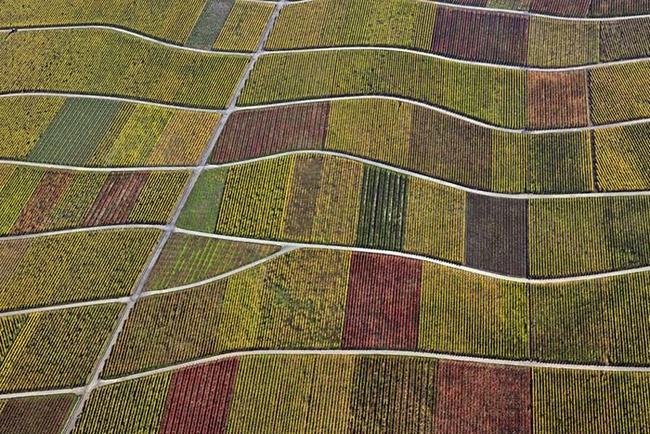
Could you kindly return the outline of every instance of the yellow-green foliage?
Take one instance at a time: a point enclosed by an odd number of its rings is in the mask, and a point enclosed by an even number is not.
[[[494,130],[492,133],[492,183],[494,191],[508,193],[518,193],[525,192],[527,188],[527,181],[529,137],[521,134],[515,134]]]
[[[187,38],[204,6],[206,0],[139,0],[135,2],[127,0],[51,0],[46,3],[35,0],[9,0],[0,3],[0,27],[31,27],[73,24],[107,24],[127,28],[163,39],[181,43]]]
[[[73,431],[76,434],[88,433],[95,434],[100,432],[108,434],[119,434],[126,429],[133,432],[146,433],[157,433],[163,416],[172,373],[163,373],[107,386],[101,387],[93,391]]]
[[[433,24],[435,20],[435,5],[411,0],[342,0],[320,0],[316,1],[286,6],[278,18],[266,45],[266,49],[285,49],[311,47],[346,46],[360,45],[377,46],[397,46],[429,50]]]
[[[109,304],[30,314],[27,321],[13,342],[0,367],[0,390],[4,392],[16,392],[20,391],[81,386],[85,383],[93,368],[113,329],[123,306],[119,304]],[[1,319],[0,328],[4,328],[7,319]]]
[[[359,196],[363,171],[362,164],[355,162],[332,158],[325,158],[320,190],[316,203],[316,209],[312,231],[312,241],[316,243],[325,243],[337,245],[353,245],[356,239],[356,232],[360,209]]]
[[[648,273],[634,274],[560,284],[533,286],[531,290],[531,349],[533,358],[544,361],[578,363],[596,363],[620,365],[650,365],[650,351],[646,343],[650,340],[650,279]]]
[[[591,90],[592,112],[594,123],[599,124],[650,117],[650,105],[647,101],[647,90],[650,86],[650,62],[645,61],[615,65],[601,68],[596,68],[591,71]]]
[[[462,263],[464,259],[465,209],[466,193],[462,191],[437,184],[417,178],[410,178],[408,186],[408,195],[403,251],[421,254],[453,262]]]
[[[543,199],[530,201],[529,222],[529,267],[531,276],[557,276],[578,275],[639,267],[650,263],[650,232],[648,216],[650,200],[646,195],[635,197],[586,197],[574,199]]]
[[[216,50],[228,51],[251,52],[255,51],[268,22],[275,7],[273,4],[266,4],[254,2],[242,1],[235,1],[235,2],[213,47]]]
[[[605,191],[622,191],[650,189],[650,148],[647,141],[650,136],[650,124],[621,126],[595,130],[594,135],[594,142],[599,188]]]
[[[497,125],[522,128],[525,120],[525,79],[522,71],[461,63],[409,53],[381,50],[339,50],[264,55],[258,60],[239,100],[240,104],[245,105],[333,96],[390,94],[419,100]],[[286,83],[289,76],[290,84]]]
[[[182,51],[162,46],[120,33],[97,29],[62,29],[56,30],[21,32],[14,33],[0,44],[0,58],[7,59],[0,68],[0,75],[4,78],[0,84],[0,92],[35,91],[53,91],[110,95],[165,102],[197,107],[222,108],[226,106],[248,61],[248,56],[225,55]]]
[[[0,310],[7,310],[93,299],[127,295],[131,292],[159,235],[159,231],[144,229],[99,231],[66,234],[22,240],[0,241],[0,261],[6,264],[0,270]]]
[[[599,22],[571,21],[534,16],[530,18],[528,56],[528,64],[532,66],[547,67],[558,67],[576,65],[594,64],[599,61]]]
[[[233,167],[229,171],[216,227],[216,232],[236,235],[274,239],[279,238],[286,196],[294,157],[269,160]]]
[[[335,356],[290,355],[281,357],[264,355],[242,358],[233,395],[228,426],[228,433],[256,432],[285,432],[289,433],[328,432],[346,432],[350,416],[348,398],[351,394],[355,358]]]
[[[643,433],[650,424],[650,374],[629,372],[599,372],[579,370],[540,369],[534,367],[532,375],[533,432],[543,434],[561,433],[572,434],[583,434],[587,426],[590,433],[605,434],[616,432],[625,433]]]
[[[424,263],[422,273],[418,349],[439,352],[512,359],[525,359],[529,357],[528,314],[528,297],[526,284],[504,281],[430,263]]]
[[[413,106],[392,100],[370,99],[361,100],[351,100],[335,101],[331,102],[325,149],[356,155],[397,166],[408,167],[411,118]]]
[[[30,198],[42,177],[45,170],[27,167],[17,166],[0,166],[3,172],[0,181],[5,180],[0,186],[0,234],[6,234],[13,225],[25,205]]]
[[[50,97],[37,98],[31,97],[9,97],[0,99],[0,151],[0,155],[4,158],[14,158],[18,159],[26,157],[42,135],[64,101],[64,98]]]
[[[146,183],[138,197],[137,201],[129,216],[128,221],[132,223],[164,222],[168,220],[174,209],[185,187],[190,176],[190,172],[180,171],[169,172],[159,171],[155,171],[150,173]]]

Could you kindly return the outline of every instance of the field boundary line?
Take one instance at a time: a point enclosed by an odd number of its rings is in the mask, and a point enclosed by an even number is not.
[[[73,309],[79,307],[84,307],[108,304],[125,304],[129,301],[129,296],[122,296],[124,297],[97,299],[92,300],[75,302],[71,302],[63,304],[45,306],[29,308],[18,310],[0,312],[0,318],[31,314],[35,313],[56,311],[60,310]]]
[[[424,108],[482,127],[497,131],[526,135],[538,135],[569,132],[579,132],[624,126],[629,126],[647,123],[650,123],[650,117],[599,124],[591,126],[557,128],[553,129],[540,129],[534,130],[503,127],[492,124],[428,103],[409,98],[399,96],[375,94],[362,95],[330,96],[323,97],[299,99],[295,100],[237,106],[237,111],[256,110],[307,104],[353,100],[374,99],[380,99],[405,103]]]
[[[163,231],[165,231],[168,227],[164,225],[142,224],[133,224],[125,223],[127,224],[97,226],[81,227],[43,232],[18,235],[0,236],[0,241],[7,241],[29,239],[34,238],[47,237],[77,233],[82,232],[107,231],[113,230],[134,229],[153,229]]]
[[[231,162],[215,164],[208,164],[201,166],[163,166],[123,167],[118,169],[110,168],[86,168],[82,166],[69,166],[44,163],[34,163],[0,159],[0,164],[35,167],[54,170],[86,172],[149,172],[172,171],[185,171],[189,172],[223,168],[234,167],[291,156],[310,155],[319,155],[336,157],[376,167],[450,188],[468,193],[484,196],[514,200],[570,199],[616,197],[629,197],[650,196],[650,190],[613,191],[609,192],[597,191],[573,193],[504,193],[478,189],[466,186],[432,176],[416,172],[390,164],[372,160],[354,155],[336,151],[314,149],[310,150],[305,149],[281,152],[269,155]],[[7,239],[0,236],[0,240]]]
[[[552,66],[547,67],[509,64],[467,59],[409,48],[384,45],[342,45],[338,46],[316,47],[304,47],[284,49],[264,49],[254,53],[261,56],[335,51],[386,51],[401,52],[456,63],[500,69],[540,72],[563,72],[588,70],[650,61],[650,56],[614,60],[578,65],[560,67]],[[62,30],[101,30],[120,33],[132,37],[141,39],[145,42],[160,45],[169,49],[193,52],[200,54],[209,54],[225,56],[243,56],[250,57],[253,52],[222,51],[193,48],[166,41],[132,30],[118,26],[101,24],[71,24],[67,25],[36,26],[16,28],[16,32],[38,32]],[[8,33],[13,29],[1,28],[0,33]],[[249,0],[240,0],[273,4],[272,2]],[[424,0],[416,0],[428,3],[437,3]]]
[[[157,107],[180,110],[206,113],[223,114],[224,109],[210,109],[164,103],[134,98],[107,95],[95,94],[89,94],[51,91],[17,91],[15,92],[6,92],[0,93],[0,98],[25,97],[47,97],[70,98],[75,98],[96,99],[121,102],[153,106]]]
[[[186,186],[183,194],[178,200],[174,211],[166,228],[162,233],[154,251],[150,256],[147,266],[143,271],[137,284],[118,321],[102,354],[98,359],[86,385],[67,421],[63,433],[71,433],[83,411],[84,405],[97,385],[102,371],[112,352],[113,348],[137,301],[143,292],[144,286],[170,236],[174,233],[178,219],[198,179],[208,163],[213,150],[230,115],[236,106],[237,101],[266,41],[281,10],[286,0],[281,0],[274,5],[274,9],[268,20],[264,31],[260,37],[255,53],[248,56],[248,64],[240,76],[238,84],[232,93],[229,102],[218,123],[211,138],[203,152],[198,169],[194,171]]]
[[[293,242],[289,241],[276,241],[260,238],[247,237],[203,232],[180,228],[158,225],[135,225],[125,224],[120,225],[79,228],[35,234],[20,235],[9,237],[0,237],[0,241],[53,236],[71,233],[139,228],[156,229],[160,230],[164,233],[168,231],[201,237],[276,246],[280,245],[284,248],[297,249],[312,249],[346,251],[395,256],[432,263],[496,279],[515,282],[533,284],[547,284],[577,282],[641,273],[650,272],[650,265],[641,267],[565,277],[547,278],[530,278],[510,276],[470,267],[418,254],[362,247],[327,244]]]

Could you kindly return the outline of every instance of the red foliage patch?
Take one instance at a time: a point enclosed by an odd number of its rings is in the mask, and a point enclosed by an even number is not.
[[[488,0],[447,0],[447,3],[462,5],[473,6],[479,6],[483,7],[487,5]]]
[[[531,7],[531,11],[537,13],[542,13],[554,15],[582,17],[589,15],[591,0],[533,0]]]
[[[587,78],[584,71],[553,72],[537,72],[528,72],[527,79],[527,123],[529,128],[538,129],[586,126],[588,122],[588,109]]]
[[[85,226],[106,225],[125,223],[136,201],[149,176],[149,172],[138,172],[136,173],[113,173],[108,176],[94,203],[87,214],[84,224]]]
[[[392,256],[354,253],[351,260],[348,295],[342,342],[343,348],[376,348],[399,349],[415,349],[417,345],[420,289],[421,277],[421,262]]]
[[[442,361],[438,364],[436,410],[436,433],[531,433],[531,378],[530,369],[524,368]]]
[[[322,149],[326,135],[329,112],[329,102],[319,104],[304,104],[261,110],[253,110],[237,112],[230,117],[217,143],[211,159],[214,162],[222,162],[243,160],[276,153],[293,150],[314,149]]]
[[[74,176],[72,173],[64,172],[46,172],[11,229],[10,233],[23,233],[36,232],[43,229],[46,225],[60,199]]]
[[[431,48],[432,52],[459,58],[496,63],[523,65],[527,63],[527,54],[529,19],[525,16],[484,11],[468,10],[440,7],[436,10],[436,15]]]
[[[239,360],[235,358],[180,371],[174,374],[172,378],[160,430],[160,434],[211,434],[226,433],[229,413]]]

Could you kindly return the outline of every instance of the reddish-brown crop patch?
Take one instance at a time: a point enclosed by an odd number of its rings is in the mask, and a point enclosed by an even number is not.
[[[421,262],[392,256],[356,253],[352,255],[347,303],[342,342],[343,348],[372,348],[415,349],[417,344],[420,289],[421,277]]]
[[[440,360],[437,371],[436,420],[435,433],[531,433],[531,374],[528,368],[485,365]]]
[[[184,370],[175,373],[172,378],[165,408],[162,419],[160,434],[217,434],[226,432],[233,390],[239,364],[239,360],[235,358]]]
[[[0,432],[8,434],[57,434],[61,431],[72,406],[75,401],[75,397],[71,395],[60,395],[62,396],[41,397],[9,400],[0,412]]]
[[[43,229],[46,225],[67,187],[72,180],[74,174],[67,172],[46,172],[43,176],[35,190],[11,229],[10,233],[26,233],[35,232]]]
[[[488,0],[448,0],[448,3],[461,5],[474,6],[479,6],[483,7],[487,5]]]
[[[221,162],[242,160],[293,150],[316,149],[322,149],[327,130],[329,111],[329,102],[319,104],[305,104],[261,110],[242,111],[234,114],[228,121],[218,141],[212,156],[212,162]]]
[[[84,225],[89,226],[118,224],[126,221],[137,200],[137,199],[149,176],[148,172],[140,172],[136,173],[113,173],[108,176],[103,185],[94,203],[87,214]]]
[[[537,13],[543,13],[555,15],[568,16],[583,17],[588,15],[590,8],[591,0],[533,0],[531,6],[531,11]]]
[[[529,128],[534,129],[559,128],[584,126],[588,125],[588,107],[587,78],[584,71],[553,72],[536,72],[528,72],[527,79],[527,124]]]
[[[525,16],[499,13],[492,12],[439,7],[436,13],[431,49],[433,52],[459,58],[497,63],[525,65],[527,58],[529,18]]]

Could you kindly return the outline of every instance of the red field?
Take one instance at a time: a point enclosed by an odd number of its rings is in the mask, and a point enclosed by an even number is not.
[[[370,348],[415,349],[417,345],[419,305],[421,273],[421,262],[396,257],[354,253],[351,260],[348,296],[342,343],[342,348]]]
[[[239,363],[239,359],[229,359],[207,365],[203,365],[174,373],[172,377],[159,434],[217,434],[226,432],[234,385]]]
[[[311,149],[322,149],[326,135],[329,112],[329,103],[304,105],[303,104],[258,111],[244,111],[236,113],[229,119],[227,124],[217,143],[211,159],[214,163],[243,160],[290,150]]]
[[[101,190],[86,217],[84,224],[89,226],[96,225],[106,225],[117,224],[126,221],[137,200],[139,195],[149,176],[149,173],[113,173],[108,176]]]
[[[541,129],[586,126],[588,122],[587,78],[585,71],[572,71],[568,72],[528,72],[527,77],[527,126],[532,129]]]
[[[440,361],[438,365],[436,408],[436,433],[452,433],[456,434],[477,433],[531,433],[531,377],[529,369],[489,365],[478,365],[456,362]]]

